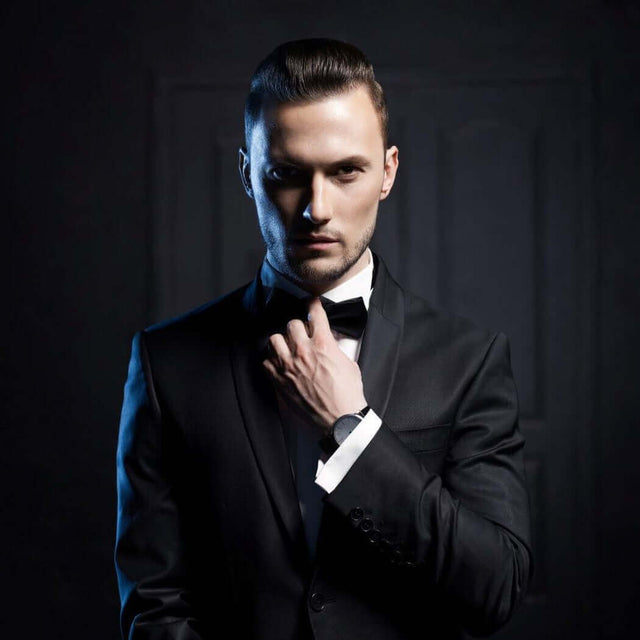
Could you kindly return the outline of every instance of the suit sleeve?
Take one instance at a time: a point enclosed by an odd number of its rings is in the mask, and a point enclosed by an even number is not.
[[[326,502],[334,506],[355,527],[361,531],[364,544],[372,529],[379,529],[379,537],[391,541],[393,550],[382,561],[396,563],[405,571],[422,572],[426,593],[435,587],[457,611],[466,630],[477,636],[493,632],[507,621],[526,591],[530,574],[529,514],[522,453],[524,442],[518,426],[517,396],[509,361],[509,345],[505,336],[499,333],[491,343],[459,406],[452,429],[449,449],[442,474],[438,475],[425,468],[384,422],[378,432],[334,491],[325,496]]]
[[[186,587],[180,517],[175,492],[175,467],[176,435],[163,418],[155,393],[143,334],[138,333],[134,338],[124,394],[117,453],[118,508],[115,559],[121,602],[121,625],[123,638],[134,640],[196,640],[201,637],[196,630],[198,624],[189,605],[189,596]]]

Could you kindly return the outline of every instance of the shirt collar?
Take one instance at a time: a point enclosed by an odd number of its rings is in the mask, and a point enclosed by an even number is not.
[[[361,296],[368,311],[372,288],[373,268],[374,264],[371,250],[367,247],[368,262],[365,268],[341,284],[325,292],[322,296],[334,302],[338,302]],[[308,297],[309,293],[294,283],[273,267],[265,257],[263,261],[260,273],[262,285],[269,288],[278,287],[298,297]]]

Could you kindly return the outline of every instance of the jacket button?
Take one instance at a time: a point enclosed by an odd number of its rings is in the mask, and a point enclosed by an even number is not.
[[[350,518],[352,522],[356,523],[360,521],[363,517],[364,513],[362,509],[358,507],[355,508],[350,511]]]
[[[403,554],[401,550],[397,548],[395,548],[391,553],[389,558],[391,563],[395,565],[396,564],[397,564],[403,560]]]
[[[316,612],[321,612],[325,607],[325,597],[320,593],[316,592],[311,595],[310,600],[310,605],[312,609]]]
[[[379,541],[381,536],[380,531],[376,529],[371,529],[368,534],[368,538],[370,542],[375,544]]]
[[[372,520],[368,518],[364,518],[360,523],[360,529],[365,532],[366,532],[370,531],[373,527],[373,522]]]

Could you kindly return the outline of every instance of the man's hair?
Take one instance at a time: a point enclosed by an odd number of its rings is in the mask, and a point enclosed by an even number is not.
[[[250,92],[246,100],[244,117],[246,146],[250,152],[252,131],[265,101],[270,100],[279,103],[309,102],[344,93],[362,86],[368,89],[373,105],[379,115],[384,148],[388,145],[388,112],[382,87],[375,79],[373,67],[362,51],[350,44],[337,40],[322,38],[314,38],[287,42],[278,46],[259,64],[251,79]]]

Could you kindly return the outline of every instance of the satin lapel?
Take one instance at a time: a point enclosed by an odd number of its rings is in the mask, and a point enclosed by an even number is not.
[[[258,330],[257,316],[259,312],[261,289],[257,278],[247,289],[243,301],[246,323],[243,323],[242,339],[235,340],[232,355],[232,362],[239,404],[253,450],[266,486],[291,544],[295,559],[299,562],[308,563],[303,526],[296,491],[274,389],[262,367],[261,353],[266,344],[266,339]]]
[[[376,265],[376,273],[373,291],[369,306],[368,316],[358,361],[362,375],[365,396],[369,404],[378,416],[382,418],[388,403],[396,373],[404,322],[404,295],[400,287],[391,276],[381,258],[374,254]]]

